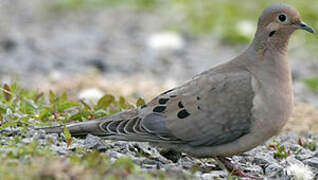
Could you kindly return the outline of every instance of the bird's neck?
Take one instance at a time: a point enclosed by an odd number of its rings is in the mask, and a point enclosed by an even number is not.
[[[279,78],[283,78],[279,80],[290,81],[290,73],[291,73],[289,64],[288,59],[288,39],[283,40],[285,41],[278,42],[278,40],[272,39],[271,38],[270,44],[267,40],[267,42],[258,41],[254,41],[244,54],[246,56],[247,62],[246,66],[248,66],[255,73],[259,73],[259,71],[265,71],[270,74],[279,76],[277,77]]]
[[[288,48],[288,44],[291,34],[291,32],[281,32],[277,31],[271,38],[268,33],[264,32],[257,32],[253,41],[249,49],[251,51],[253,51],[258,54],[261,58],[267,54],[276,54],[287,55]]]
[[[260,77],[257,78],[262,79],[264,74],[268,74],[270,76],[274,76],[274,78],[282,82],[286,82],[287,84],[291,84],[291,72],[288,60],[288,45],[289,35],[284,36],[276,34],[280,36],[270,38],[262,37],[257,34],[254,40],[251,44],[249,48],[242,54],[240,59],[247,59],[243,63],[252,73]]]

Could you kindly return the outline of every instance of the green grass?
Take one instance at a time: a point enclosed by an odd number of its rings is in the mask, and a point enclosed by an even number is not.
[[[60,157],[44,147],[41,147],[34,142],[22,147],[16,148],[8,153],[5,158],[1,158],[0,169],[0,179],[12,180],[27,179],[33,180],[44,179],[97,179],[110,179],[117,180],[131,178],[133,177],[139,179],[152,179],[158,176],[154,173],[149,173],[139,168],[128,158],[120,158],[113,162],[110,159],[107,155],[96,151],[83,151],[82,153],[78,154],[67,155],[66,157]]]
[[[96,8],[109,8],[122,7],[133,10],[141,11],[145,11],[149,13],[156,11],[168,12],[169,14],[183,17],[178,21],[174,21],[167,25],[166,29],[173,29],[179,31],[185,31],[195,36],[204,36],[211,33],[216,35],[221,43],[232,45],[241,44],[245,44],[249,42],[253,36],[253,34],[249,32],[247,34],[242,26],[242,22],[250,22],[252,26],[251,28],[255,30],[257,22],[257,17],[259,16],[263,9],[272,4],[282,2],[290,4],[297,8],[300,12],[304,20],[310,25],[317,29],[318,29],[318,15],[317,11],[318,7],[318,1],[302,0],[304,1],[286,1],[264,0],[260,0],[256,3],[249,0],[234,1],[230,0],[147,0],[59,0],[51,3],[48,7],[54,11],[59,10],[69,11]],[[314,36],[310,34],[306,34],[305,37],[307,43],[314,46],[318,41],[318,36]]]
[[[52,11],[59,11],[78,10],[92,8],[98,8],[103,7],[101,8],[110,7],[127,7],[132,8],[138,10],[151,10],[157,7],[157,5],[159,2],[159,0],[56,0],[56,1],[48,3],[47,8]]]
[[[39,92],[26,90],[15,84],[2,86],[0,93],[0,129],[19,127],[22,128],[21,134],[13,135],[7,137],[5,142],[0,142],[0,179],[12,180],[37,179],[110,179],[116,180],[125,179],[133,177],[139,179],[152,179],[156,177],[162,177],[162,171],[152,172],[147,172],[141,169],[128,158],[120,158],[113,162],[106,154],[95,151],[85,150],[79,148],[72,154],[66,155],[62,157],[44,145],[36,141],[24,142],[22,137],[28,133],[28,130],[34,126],[40,126],[56,124],[63,124],[75,121],[82,121],[109,115],[113,113],[136,107],[136,105],[129,104],[123,97],[117,99],[111,95],[105,95],[95,104],[91,104],[81,101],[76,102],[69,100],[66,94],[56,95],[52,91],[46,94]],[[64,132],[68,146],[72,142],[72,138],[66,128]],[[144,99],[139,99],[136,104],[139,106],[144,104]],[[5,139],[3,137],[8,136],[4,133],[0,133],[0,139]],[[67,139],[71,139],[69,143]]]
[[[304,82],[308,88],[309,88],[313,91],[314,91],[318,92],[318,78],[312,78],[310,79],[306,79]]]
[[[273,155],[275,159],[285,159],[290,155],[290,151],[286,149],[286,147],[278,141],[275,139],[273,139],[273,142],[274,144],[269,145],[269,149],[270,148],[274,150],[274,154]]]
[[[303,140],[301,139],[298,140],[298,144],[307,149],[312,150],[310,151],[315,151],[316,149],[317,141],[316,137],[314,137],[310,139],[305,141],[301,141]]]
[[[107,94],[100,99],[96,104],[89,104],[81,100],[77,102],[69,100],[66,93],[59,95],[54,94],[51,90],[47,95],[40,92],[33,91],[29,91],[17,86],[17,84],[10,85],[12,86],[5,85],[1,88],[0,97],[0,117],[1,125],[0,129],[19,126],[19,127],[42,126],[52,125],[53,123],[64,124],[74,121],[85,121],[89,119],[93,119],[109,115],[126,109],[130,109],[136,107],[136,105],[129,104],[124,97],[120,97],[116,100],[114,96]],[[138,106],[142,105],[144,102],[143,98],[137,101]]]

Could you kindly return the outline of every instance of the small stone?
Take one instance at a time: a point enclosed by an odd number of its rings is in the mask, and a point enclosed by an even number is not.
[[[116,159],[123,157],[128,157],[126,156],[125,156],[122,154],[115,151],[112,151],[108,153],[109,157]]]
[[[274,164],[271,164],[265,168],[265,173],[266,177],[273,178],[279,178],[283,176],[284,172],[283,167],[280,165],[276,163],[272,163]]]
[[[178,34],[173,32],[160,32],[150,36],[147,41],[147,44],[151,49],[156,50],[177,50],[182,49],[184,45],[184,41],[181,35]]]
[[[297,159],[302,160],[308,159],[312,157],[314,157],[314,152],[311,151],[307,149],[303,148],[296,156]]]
[[[263,174],[263,170],[260,166],[254,165],[249,166],[251,167],[246,167],[244,168],[244,172],[255,175],[263,175],[264,173]]]
[[[30,138],[25,138],[20,141],[25,144],[30,144],[32,141],[32,139]]]
[[[79,92],[78,97],[81,99],[90,100],[88,101],[97,102],[104,94],[100,89],[96,88],[86,88],[88,89],[84,89]]]
[[[160,169],[160,162],[156,160],[145,159],[140,162],[142,168],[151,169]]]
[[[213,171],[209,173],[206,173],[202,174],[202,179],[205,180],[209,180],[219,178],[225,178],[227,175],[225,171]]]
[[[51,146],[50,149],[55,152],[56,152],[60,155],[64,155],[68,154],[68,150],[66,150],[65,146],[66,148],[66,142],[65,145],[61,146]]]
[[[193,168],[194,163],[189,161],[185,161],[181,162],[183,168],[185,169],[189,169]]]
[[[95,59],[91,59],[87,64],[95,68],[100,72],[107,72],[108,68],[107,64],[106,64],[104,59],[98,58],[93,58]]]
[[[21,135],[21,131],[20,128],[5,128],[1,130],[0,131],[1,134],[5,134],[7,136],[14,136]]]
[[[55,70],[51,70],[53,71],[49,72],[48,78],[53,82],[56,82],[62,79],[63,79],[63,73],[61,71]]]
[[[105,142],[100,138],[96,136],[95,136],[88,134],[84,142],[84,148],[91,149],[95,149],[105,151],[107,150],[107,146]]]
[[[313,158],[305,160],[304,163],[312,167],[317,168],[318,168],[318,157],[313,157]]]
[[[309,180],[313,179],[313,173],[309,167],[304,165],[302,162],[292,162],[287,168],[287,175],[293,179],[299,180],[297,179],[305,180]]]
[[[264,154],[264,156],[262,157],[255,157],[252,162],[255,164],[260,165],[269,165],[269,164],[277,162],[277,160],[273,158],[273,155],[268,154]]]
[[[46,133],[42,130],[35,132],[33,136],[33,140],[38,140],[47,138],[46,137]]]
[[[288,165],[296,164],[300,166],[301,166],[305,165],[300,161],[294,157],[291,156],[289,157],[284,161],[287,162]]]
[[[301,152],[304,148],[301,146],[297,144],[291,144],[289,148],[291,151],[297,152]]]

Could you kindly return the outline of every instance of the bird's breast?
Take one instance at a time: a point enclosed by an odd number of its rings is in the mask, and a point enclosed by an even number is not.
[[[253,125],[258,129],[258,133],[263,136],[265,140],[278,133],[286,123],[290,116],[291,116],[293,104],[293,93],[292,89],[291,80],[282,80],[270,78],[269,79],[263,78],[258,79],[254,77],[252,79],[252,84],[255,95],[253,102],[252,115],[254,120]]]

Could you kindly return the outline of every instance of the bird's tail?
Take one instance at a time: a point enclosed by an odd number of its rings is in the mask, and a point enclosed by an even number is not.
[[[131,110],[118,113],[102,118],[83,122],[73,123],[69,124],[65,126],[61,125],[59,126],[53,126],[49,127],[37,128],[43,130],[47,133],[63,133],[65,127],[69,130],[70,134],[74,137],[82,137],[88,134],[93,134],[91,135],[99,136],[105,139],[115,140],[134,141],[160,142],[162,139],[156,136],[145,129],[141,122],[141,118],[138,115],[138,109]]]
[[[132,110],[120,112],[103,118],[83,122],[73,123],[69,124],[65,126],[62,125],[49,127],[37,128],[43,130],[47,133],[63,133],[65,127],[69,130],[70,134],[75,137],[81,137],[90,134],[101,137],[105,139],[114,140],[132,141],[155,142],[165,142],[169,141],[172,142],[176,141],[175,138],[169,137],[168,139],[164,136],[167,130],[162,124],[163,121],[159,119],[164,117],[154,114],[149,115],[145,118],[141,118],[138,109],[132,109]],[[155,133],[154,129],[160,129],[159,133]]]
[[[88,134],[90,134],[98,136],[102,136],[106,134],[105,132],[101,130],[99,126],[102,121],[101,119],[97,119],[95,120],[86,121],[84,122],[72,123],[65,126],[61,125],[57,126],[46,127],[38,128],[35,129],[40,129],[45,131],[47,133],[63,133],[65,127],[68,129],[72,136],[77,137],[84,136]]]
[[[138,108],[134,109],[133,109],[117,113],[101,118],[98,119],[81,122],[67,124],[66,126],[61,125],[59,126],[53,126],[49,127],[37,128],[43,130],[47,133],[63,133],[65,127],[68,129],[72,136],[77,137],[82,136],[86,136],[87,134],[91,134],[97,136],[101,136],[106,137],[112,135],[117,134],[116,129],[119,125],[121,123],[116,123],[131,119],[134,117],[138,116],[139,110]],[[107,128],[109,123],[111,126],[112,124],[111,128]]]

